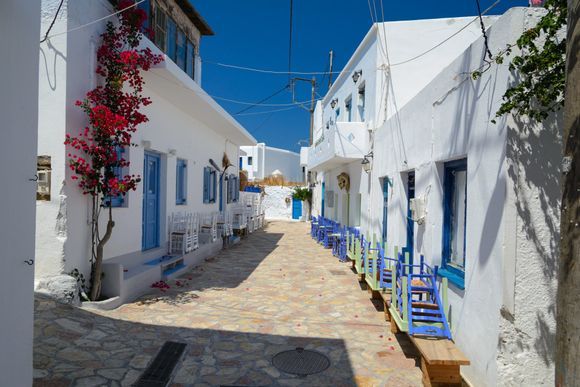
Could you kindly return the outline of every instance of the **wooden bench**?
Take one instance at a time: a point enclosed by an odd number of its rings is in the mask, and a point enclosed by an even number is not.
[[[425,387],[462,386],[462,379],[460,373],[460,365],[470,365],[470,362],[451,340],[432,338],[425,338],[409,336],[414,344],[421,354],[421,367],[423,375],[423,383]]]

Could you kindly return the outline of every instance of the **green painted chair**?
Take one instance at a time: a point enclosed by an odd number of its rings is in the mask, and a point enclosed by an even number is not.
[[[364,274],[364,259],[366,252],[368,246],[366,246],[366,241],[363,234],[359,238],[355,238],[354,249],[354,267],[356,272],[360,275]]]
[[[436,282],[437,266],[434,271],[425,264],[422,256],[420,265],[410,265],[409,252],[403,249],[404,253],[397,256],[399,261],[392,272],[391,303],[389,310],[391,321],[391,330],[395,332],[399,331],[408,332],[412,335],[421,335],[451,338],[451,333],[448,318],[447,278],[441,279],[441,300],[438,292]],[[419,269],[419,273],[414,273],[414,268]]]
[[[384,243],[376,240],[376,236],[377,235],[373,234],[372,242],[368,249],[368,253],[364,262],[365,281],[369,287],[372,291],[380,291],[380,275],[379,270],[380,266],[379,257],[379,252],[381,248],[381,244]]]

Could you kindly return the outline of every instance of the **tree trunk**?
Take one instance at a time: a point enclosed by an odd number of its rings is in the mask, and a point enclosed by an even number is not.
[[[556,386],[580,386],[580,226],[580,151],[579,147],[580,125],[580,0],[568,0],[568,19],[566,89],[566,97],[564,113],[564,129],[563,133],[565,164],[564,168],[561,219],[561,239],[557,302],[556,363]]]
[[[101,240],[97,243],[96,253],[93,276],[93,282],[91,290],[91,301],[97,301],[101,294],[102,272],[102,263],[103,259],[104,247],[110,238],[115,224],[112,218],[112,207],[109,206],[108,216],[108,220],[105,234]]]

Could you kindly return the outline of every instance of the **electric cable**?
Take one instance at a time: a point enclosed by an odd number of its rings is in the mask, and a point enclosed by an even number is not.
[[[479,0],[476,0],[476,2],[479,18],[481,28],[484,40],[484,43],[485,49],[490,61],[493,60],[493,56],[489,48],[488,43],[488,38],[486,32],[485,25],[483,21],[481,9]]]
[[[289,36],[288,57],[288,78],[290,84],[291,73],[292,55],[292,48],[293,26],[293,0],[290,0],[290,9],[289,30]]]
[[[41,42],[57,36],[64,35],[74,31],[76,31],[104,20],[117,15],[131,8],[132,8],[145,1],[146,0],[139,0],[133,4],[126,7],[113,13],[92,21],[88,23],[72,28],[68,30],[45,37]]]
[[[460,33],[467,28],[476,21],[480,20],[480,17],[486,14],[498,4],[502,1],[500,0],[496,0],[494,3],[482,12],[481,11],[480,16],[476,17],[460,29],[436,45],[425,51],[415,56],[400,62],[390,64],[391,67],[400,65],[408,63],[417,59],[425,55],[439,47]],[[484,34],[485,37],[485,31]]]
[[[61,9],[64,2],[64,0],[61,0],[58,7],[53,19],[48,28],[44,36],[44,38],[39,42],[41,43],[45,42],[48,38],[48,36],[54,25],[57,19]]]
[[[299,106],[292,106],[290,107],[272,110],[255,112],[245,113],[239,113],[233,114],[236,116],[242,116],[259,115],[263,114],[274,113],[278,112],[287,111],[297,108]]]
[[[256,103],[245,108],[236,113],[236,115],[239,114],[244,113],[244,112],[253,108],[265,102],[284,91],[288,89],[288,85],[285,85],[284,87],[265,98]]]
[[[311,100],[307,100],[305,101],[293,102],[291,103],[261,104],[261,106],[276,106],[280,107],[289,106],[297,106],[306,104],[311,102]],[[211,97],[215,99],[233,103],[235,103],[243,105],[255,105],[255,102],[249,102],[226,98],[218,96],[210,95]],[[315,99],[315,101],[321,100],[319,99]]]

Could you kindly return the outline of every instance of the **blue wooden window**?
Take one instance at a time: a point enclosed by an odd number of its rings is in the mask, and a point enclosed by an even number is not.
[[[155,9],[155,14],[154,37],[155,43],[162,51],[166,51],[167,44],[166,40],[167,38],[167,17],[163,10],[158,6]]]
[[[233,174],[230,174],[228,179],[227,196],[227,203],[237,202],[239,199],[239,177]]]
[[[444,206],[443,229],[442,275],[448,276],[450,281],[461,288],[464,288],[464,280],[466,252],[466,226],[467,192],[467,160],[463,159],[445,163],[444,168]]]
[[[186,40],[185,33],[180,29],[177,30],[176,47],[176,62],[177,66],[181,68],[184,71],[186,71],[186,56],[187,52],[186,47]]]
[[[195,79],[195,51],[196,49],[195,44],[188,40],[187,43],[186,64],[186,73],[193,79]]]
[[[203,201],[205,203],[216,203],[217,176],[216,170],[210,167],[204,167]]]
[[[109,198],[111,207],[121,207],[125,204],[125,199],[123,195],[119,193],[119,195]],[[113,169],[114,174],[119,180],[123,179],[124,175],[124,170],[122,166],[118,166]],[[125,152],[125,148],[117,145],[116,150],[117,156],[117,160],[121,160],[124,156]]]
[[[176,57],[177,49],[176,45],[177,31],[177,26],[174,20],[169,17],[167,19],[167,38],[166,55],[170,58],[176,63]]]
[[[187,200],[187,164],[186,160],[178,159],[176,166],[176,205],[186,204]]]

